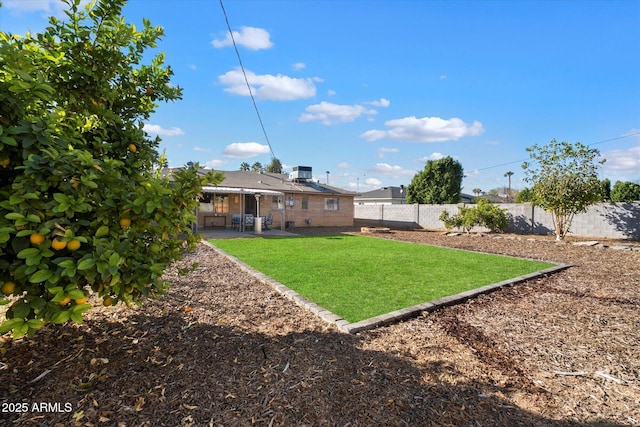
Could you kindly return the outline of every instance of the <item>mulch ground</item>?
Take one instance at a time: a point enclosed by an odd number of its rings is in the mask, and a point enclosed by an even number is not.
[[[173,286],[167,295],[136,308],[98,306],[89,312],[83,325],[48,326],[32,339],[4,340],[0,344],[0,426],[293,426],[387,426],[640,425],[640,252],[560,244],[541,236],[468,236],[446,237],[437,232],[397,231],[375,237],[388,238],[568,263],[574,267],[547,277],[540,278],[400,323],[355,335],[344,334],[263,284],[209,247],[201,245],[165,274]],[[175,269],[198,261],[199,267],[187,276],[178,276]],[[337,230],[306,230],[310,234]]]

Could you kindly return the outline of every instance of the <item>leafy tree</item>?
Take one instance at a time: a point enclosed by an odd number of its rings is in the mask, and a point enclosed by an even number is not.
[[[251,169],[250,164],[246,162],[242,162],[239,168],[240,171],[250,171]]]
[[[600,182],[601,201],[610,201],[611,199],[611,183],[609,179],[605,179],[601,181]]]
[[[525,172],[525,181],[532,185],[533,203],[551,213],[557,240],[562,240],[569,231],[573,217],[577,213],[585,212],[589,206],[601,200],[601,193],[595,159],[599,156],[599,151],[588,147],[578,142],[574,144],[567,142],[558,143],[554,138],[549,144],[542,146],[535,145],[527,149],[531,158],[531,162],[525,162],[522,166]]]
[[[533,192],[532,190],[528,188],[523,188],[525,189],[520,190],[516,198],[516,203],[521,203],[532,202],[533,200]]]
[[[163,65],[164,55],[159,54],[143,65],[145,49],[154,47],[164,31],[144,19],[142,29],[125,23],[120,12],[126,0],[101,1],[81,11],[80,0],[66,0],[70,8],[65,22],[52,17],[44,33],[20,37],[0,32],[0,236],[0,282],[4,296],[0,304],[10,304],[0,334],[13,331],[13,336],[31,335],[46,323],[81,322],[84,312],[91,308],[87,298],[94,292],[106,306],[120,302],[139,304],[143,298],[161,294],[167,287],[161,276],[166,267],[197,242],[198,238],[189,232],[202,182],[216,183],[211,176],[200,178],[197,164],[174,172],[171,176],[163,176],[162,168],[167,159],[157,153],[159,138],[152,139],[143,131],[143,123],[157,107],[156,102],[180,99],[181,88],[170,85],[171,68]]]
[[[446,211],[441,212],[439,219],[444,222],[447,229],[455,227],[464,229],[468,234],[474,226],[483,226],[488,228],[494,232],[502,232],[506,230],[508,224],[508,220],[506,214],[506,209],[501,209],[490,203],[488,199],[484,198],[478,198],[476,206],[470,207],[459,207],[459,212],[452,216]]]
[[[265,171],[265,172],[272,173],[276,173],[281,174],[283,169],[280,160],[274,157],[272,159],[270,164],[266,166]]]
[[[259,162],[255,162],[251,167],[252,172],[260,172],[263,168],[262,164]]]
[[[463,170],[462,165],[451,157],[448,156],[438,160],[429,160],[422,171],[416,174],[407,188],[407,203],[432,204],[445,204],[458,203],[460,199]]]
[[[620,181],[616,181],[611,192],[611,196],[610,198],[612,202],[625,202],[640,201],[640,184],[635,183],[627,181],[624,182]]]

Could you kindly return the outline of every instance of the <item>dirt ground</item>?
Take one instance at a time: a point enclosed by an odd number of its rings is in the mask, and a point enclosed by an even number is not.
[[[533,426],[566,425],[620,426],[640,425],[640,252],[560,244],[541,236],[445,236],[436,232],[396,231],[376,236],[574,264],[571,268],[400,323],[356,335],[344,334],[243,271],[216,251],[202,244],[175,267],[199,262],[197,270],[180,278],[173,267],[166,275],[174,286],[164,298],[146,302],[141,308],[95,307],[82,325],[48,326],[32,339],[0,342],[0,426],[430,426]],[[306,230],[316,233],[340,230]]]

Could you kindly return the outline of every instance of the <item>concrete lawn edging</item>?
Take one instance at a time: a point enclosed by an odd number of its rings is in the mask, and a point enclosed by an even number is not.
[[[278,292],[319,317],[326,322],[334,324],[343,333],[354,334],[416,317],[425,312],[432,312],[444,307],[458,304],[480,295],[489,293],[505,287],[524,282],[533,278],[544,276],[569,268],[572,264],[554,263],[553,267],[542,270],[474,289],[394,311],[360,321],[352,323],[324,308],[281,283],[260,272],[237,258],[227,253],[206,240],[202,240],[203,243],[236,264],[244,271],[250,274],[259,280],[271,286]]]

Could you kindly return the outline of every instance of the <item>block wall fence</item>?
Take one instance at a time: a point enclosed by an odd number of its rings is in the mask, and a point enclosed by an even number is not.
[[[630,203],[602,203],[590,206],[587,212],[575,215],[568,236],[595,238],[602,238],[640,240],[640,201]],[[443,209],[452,214],[458,213],[458,207],[467,205],[462,204],[432,205],[354,205],[354,220],[357,225],[380,226],[402,228],[419,228],[436,231],[445,230],[443,222],[438,219]],[[499,208],[506,209],[509,222],[507,232],[525,234],[554,235],[554,229],[550,214],[540,208],[527,203],[520,204],[499,204]],[[472,231],[483,231],[480,229]]]

